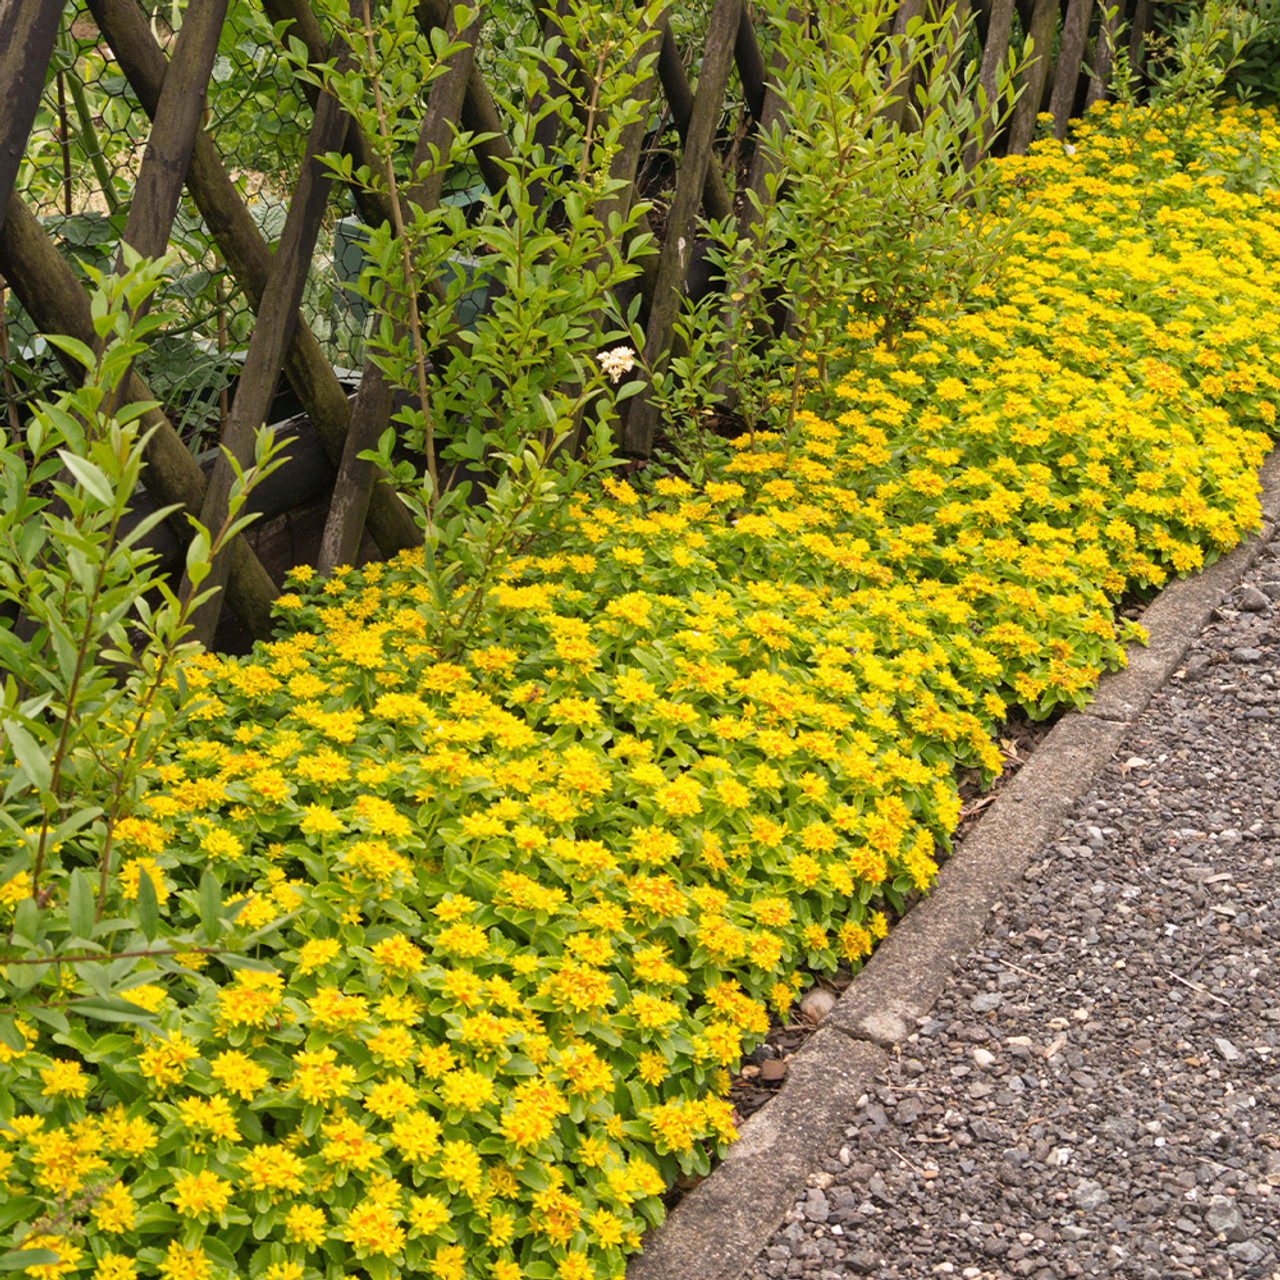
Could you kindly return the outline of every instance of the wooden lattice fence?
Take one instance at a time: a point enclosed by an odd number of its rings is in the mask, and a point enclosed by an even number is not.
[[[225,56],[220,53],[229,0],[189,0],[175,34],[133,0],[87,0],[85,9],[56,0],[0,0],[0,274],[32,330],[94,340],[87,291],[57,239],[70,220],[123,216],[122,240],[144,255],[160,255],[193,224],[213,249],[211,325],[220,353],[237,323],[246,335],[233,400],[222,386],[217,411],[224,446],[247,464],[258,425],[269,419],[281,374],[308,419],[333,479],[318,555],[323,568],[355,558],[366,535],[383,555],[420,542],[418,527],[395,490],[362,455],[379,439],[392,411],[392,391],[375,364],[366,360],[357,379],[335,367],[333,334],[320,334],[299,308],[317,265],[317,240],[339,194],[318,156],[345,149],[357,166],[373,163],[370,141],[327,93],[288,78],[287,63],[269,47],[237,51],[262,78],[263,123],[293,139],[293,155],[274,216],[246,198],[236,148],[245,140],[208,112]],[[680,153],[664,209],[660,249],[641,277],[646,359],[654,365],[665,359],[688,284],[699,218],[751,220],[742,185],[764,191],[772,153],[760,146],[742,177],[732,170],[741,139],[770,134],[785,108],[766,63],[769,34],[749,0],[712,0],[696,44],[676,38],[668,10],[641,35],[660,55],[640,93],[675,125]],[[1013,40],[1030,39],[1032,49],[1020,72],[1021,96],[994,148],[1025,151],[1044,109],[1062,138],[1071,116],[1108,93],[1110,30],[1123,19],[1135,67],[1153,17],[1153,0],[1129,0],[1123,11],[1095,9],[1094,0],[957,0],[957,19],[973,17],[984,85],[990,93]],[[479,21],[464,31],[446,72],[430,86],[417,147],[445,147],[455,127],[474,134],[473,159],[480,178],[494,192],[506,183],[513,150],[478,56]],[[148,414],[151,437],[145,483],[156,503],[176,503],[211,526],[224,516],[233,472],[224,457],[202,467],[165,411]],[[276,586],[254,549],[241,537],[216,569],[211,585],[227,585],[200,620],[198,635],[211,638],[223,595],[251,634],[266,635]],[[91,147],[107,124],[86,111],[81,69],[91,61],[130,129],[145,114],[145,149],[123,182]],[[259,0],[265,22],[300,39],[315,65],[332,56],[329,40],[308,0]],[[633,456],[652,450],[660,409],[643,393],[629,402],[620,443]],[[631,202],[647,155],[644,118],[627,132],[609,170],[626,184],[619,202]],[[43,194],[19,188],[19,170],[40,147],[58,177]],[[393,212],[387,200],[358,187],[353,193],[361,220],[370,225],[389,223]],[[453,18],[447,0],[420,0],[416,17],[424,30],[448,27]],[[426,209],[445,198],[442,174],[408,194]],[[86,171],[75,172],[67,135],[76,117]],[[894,26],[929,13],[929,0],[905,0]],[[123,391],[129,400],[157,399],[136,371]],[[549,38],[557,15],[531,10],[527,18]],[[724,129],[730,81],[741,110],[735,128]],[[557,121],[549,117],[531,143],[554,147]],[[4,348],[10,420],[19,397]],[[98,250],[111,258],[118,247],[113,235]],[[68,378],[82,372],[64,356]],[[292,486],[276,485],[287,504]]]

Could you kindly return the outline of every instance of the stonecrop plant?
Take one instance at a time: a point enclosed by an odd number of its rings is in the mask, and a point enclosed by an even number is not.
[[[1252,151],[1280,149],[1274,114],[1232,109],[1187,126],[1196,159],[1182,161],[1155,124],[1134,156],[1106,110],[1080,125],[1070,152],[1051,141],[999,166],[1000,184],[1041,197],[1035,223],[1014,231],[1004,272],[966,305],[926,308],[886,347],[879,318],[852,319],[826,357],[826,394],[806,400],[789,434],[757,429],[717,451],[699,488],[677,475],[609,481],[575,498],[564,531],[503,565],[461,651],[443,656],[430,621],[435,591],[419,555],[318,577],[299,569],[279,603],[280,635],[245,659],[202,656],[182,666],[189,732],[150,762],[116,835],[118,883],[151,886],[158,937],[200,930],[203,915],[260,933],[242,965],[210,946],[154,961],[155,981],[122,994],[147,1021],[102,1035],[36,1014],[61,997],[63,968],[16,989],[19,918],[66,908],[64,885],[35,906],[20,875],[2,887],[6,1002],[28,1004],[0,1049],[0,1224],[33,1280],[308,1280],[419,1275],[439,1280],[602,1280],[620,1276],[676,1175],[704,1173],[735,1132],[728,1076],[815,973],[860,964],[909,894],[929,887],[957,820],[956,765],[1001,768],[991,735],[1012,702],[1037,715],[1080,703],[1137,629],[1114,621],[1117,597],[1212,560],[1259,522],[1255,473],[1275,422],[1280,198],[1237,179]],[[62,866],[84,854],[83,830],[50,854]]]

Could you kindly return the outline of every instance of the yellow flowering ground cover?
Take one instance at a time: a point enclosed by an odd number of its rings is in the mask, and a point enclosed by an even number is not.
[[[249,969],[195,952],[162,962],[132,996],[158,1028],[25,1025],[26,1052],[0,1046],[0,1220],[11,1244],[52,1247],[61,1261],[27,1269],[34,1279],[315,1280],[347,1276],[565,1280],[617,1277],[677,1171],[702,1172],[733,1134],[727,1075],[816,971],[863,960],[907,891],[928,888],[957,817],[956,765],[1000,768],[991,732],[1014,700],[1040,713],[1084,701],[1100,672],[1124,661],[1112,604],[1124,589],[1198,567],[1258,522],[1255,473],[1275,418],[1280,196],[1248,190],[1250,165],[1280,150],[1274,116],[1231,109],[1175,141],[1153,131],[1135,148],[1103,114],[1079,130],[1074,155],[1051,143],[1001,167],[1011,194],[1038,201],[998,287],[975,305],[922,320],[890,352],[854,328],[829,395],[802,414],[795,435],[738,439],[703,492],[669,477],[642,491],[617,481],[581,501],[560,546],[517,563],[493,591],[473,646],[445,660],[434,650],[414,557],[319,581],[297,571],[277,639],[244,660],[203,659],[189,669],[191,727],[120,831],[119,893],[135,898],[146,876],[167,924],[192,928],[200,874],[212,867],[247,925],[270,926]],[[24,894],[21,876],[0,891],[8,911]]]

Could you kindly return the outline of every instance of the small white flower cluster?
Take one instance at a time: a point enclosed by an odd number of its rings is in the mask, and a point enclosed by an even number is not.
[[[617,384],[624,375],[628,373],[634,368],[636,356],[635,350],[627,346],[620,346],[601,354],[597,358],[603,370],[613,384]]]

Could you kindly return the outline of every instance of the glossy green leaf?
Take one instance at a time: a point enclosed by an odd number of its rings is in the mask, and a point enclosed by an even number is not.
[[[12,720],[5,720],[2,727],[22,773],[31,787],[40,792],[50,791],[52,784],[52,765],[43,747],[23,726]]]
[[[0,1253],[0,1271],[21,1271],[38,1266],[53,1266],[60,1262],[58,1253],[48,1249],[19,1249]]]
[[[94,894],[87,875],[82,869],[78,868],[72,872],[69,882],[67,902],[68,920],[73,938],[90,939],[93,931],[95,908]]]
[[[159,906],[155,886],[149,871],[140,868],[138,878],[137,902],[139,922],[147,941],[154,941],[159,931]]]
[[[67,450],[59,450],[59,456],[80,485],[94,498],[105,506],[114,506],[116,496],[109,479],[98,467],[89,461]]]
[[[222,889],[220,881],[210,870],[206,869],[201,876],[198,895],[198,907],[202,931],[205,941],[212,942],[217,938],[220,930],[220,922],[219,918],[222,906]]]

